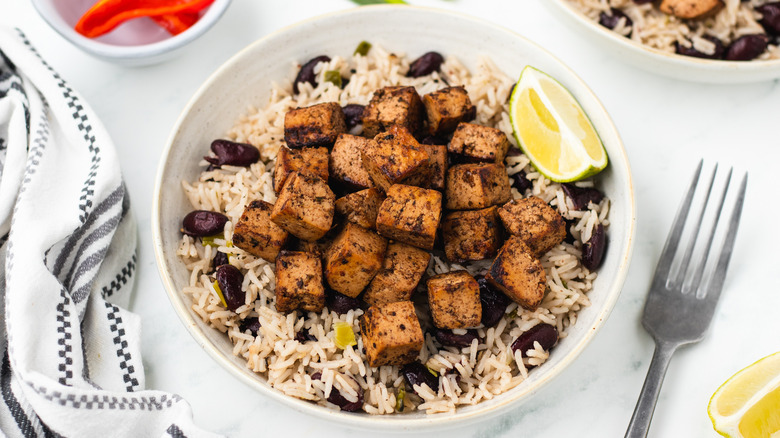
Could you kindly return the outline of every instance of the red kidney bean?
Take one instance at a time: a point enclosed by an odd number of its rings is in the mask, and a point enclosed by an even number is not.
[[[725,51],[725,47],[722,41],[716,37],[707,35],[702,38],[715,44],[715,49],[713,54],[707,54],[696,50],[693,46],[689,47],[685,47],[675,42],[676,53],[686,56],[708,59],[721,59]]]
[[[355,412],[362,409],[364,401],[364,395],[362,389],[357,390],[357,402],[351,402],[345,399],[341,394],[339,390],[334,387],[331,391],[327,401],[337,406],[339,406],[340,410],[348,412]],[[316,372],[310,377],[314,380],[321,380],[321,372]]]
[[[527,179],[527,175],[526,172],[521,170],[521,171],[510,176],[511,182],[514,187],[523,195],[527,189],[532,189],[533,185],[531,181]]]
[[[522,357],[527,357],[527,351],[534,348],[534,342],[539,342],[542,348],[547,351],[551,349],[558,341],[558,332],[555,326],[547,324],[538,324],[522,334],[512,343],[511,347],[514,353],[520,349]]]
[[[410,389],[414,390],[414,385],[419,385],[426,384],[434,393],[438,391],[439,387],[438,377],[433,375],[427,367],[418,361],[416,361],[405,365],[400,369]]]
[[[223,214],[216,212],[204,210],[197,210],[189,213],[183,218],[181,232],[189,236],[200,237],[211,236],[223,232],[225,223],[228,221],[228,217]]]
[[[584,243],[582,249],[582,265],[591,270],[595,270],[601,265],[607,242],[606,234],[603,225],[598,224],[594,229],[588,242]]]
[[[609,15],[605,12],[601,12],[599,19],[599,24],[609,29],[614,29],[618,24],[621,18],[625,19],[624,24],[625,27],[633,27],[633,22],[622,10],[615,8],[611,8]],[[632,36],[630,31],[627,36],[628,37]]]
[[[242,333],[246,331],[246,330],[250,330],[251,334],[256,337],[258,332],[261,327],[258,317],[251,317],[241,320],[239,328]]]
[[[748,61],[754,59],[760,55],[766,50],[769,40],[768,36],[763,34],[748,34],[750,35],[745,35],[735,40],[728,46],[724,59],[734,61]]]
[[[245,303],[246,293],[242,290],[243,276],[239,269],[231,265],[227,264],[218,267],[216,273],[216,280],[229,310],[234,311],[240,307]]]
[[[427,52],[411,63],[406,77],[419,77],[431,74],[435,71],[439,71],[444,60],[443,56],[437,52]]]
[[[328,289],[326,292],[326,305],[328,309],[335,312],[340,315],[347,313],[350,310],[361,308],[361,300],[347,296],[338,292]]]
[[[434,337],[443,345],[446,346],[461,348],[471,346],[473,340],[478,338],[477,330],[468,330],[465,334],[461,335],[455,334],[452,330],[436,329],[433,330]]]
[[[228,255],[222,252],[218,251],[217,250],[216,254],[212,260],[212,265],[213,269],[215,269],[222,265],[229,264],[229,260]]]
[[[780,2],[771,2],[756,7],[755,10],[762,14],[762,18],[760,23],[768,33],[775,34],[780,34]]]
[[[316,87],[317,84],[314,69],[317,64],[321,62],[330,62],[331,58],[324,55],[313,58],[303,65],[297,75],[293,85],[293,91],[296,95],[299,91],[298,84],[306,82],[311,84]]]
[[[477,276],[477,280],[479,287],[482,310],[482,315],[481,322],[486,327],[491,327],[497,324],[505,314],[507,308],[511,301],[504,293],[496,289],[488,283],[484,276]]]
[[[362,120],[365,107],[363,105],[355,104],[348,104],[342,108],[345,116],[346,124],[348,129],[351,129],[359,124],[362,124]]]
[[[297,332],[294,338],[294,340],[295,340],[299,342],[304,343],[308,341],[317,341],[317,338],[313,335],[311,335],[308,329],[304,328],[301,329],[301,330]]]
[[[260,157],[259,149],[249,144],[233,142],[228,140],[219,139],[213,141],[211,145],[211,150],[217,157],[205,156],[205,160],[215,166],[229,165],[246,167],[258,161]]]
[[[566,232],[566,236],[564,239],[564,241],[570,244],[574,244],[575,240],[576,240],[573,235],[570,229],[576,225],[576,221],[567,219],[564,218]]]
[[[566,184],[562,184],[562,188],[565,194],[571,199],[573,207],[577,210],[583,210],[587,208],[590,202],[597,204],[603,200],[604,196],[600,191],[594,188],[586,188],[578,187],[572,184],[564,183]]]

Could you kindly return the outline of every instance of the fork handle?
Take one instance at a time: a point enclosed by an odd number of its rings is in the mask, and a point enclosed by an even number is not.
[[[671,358],[679,345],[665,342],[657,342],[653,357],[641,392],[631,420],[624,438],[643,438],[647,435],[663,380],[667,370]]]

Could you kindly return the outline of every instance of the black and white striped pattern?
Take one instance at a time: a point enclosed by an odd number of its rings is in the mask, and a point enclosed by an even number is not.
[[[0,436],[19,437],[160,436],[183,437],[211,436],[193,425],[189,405],[174,394],[144,390],[143,365],[140,356],[140,319],[120,306],[128,301],[136,270],[136,233],[127,190],[122,180],[114,148],[104,128],[78,94],[42,58],[20,31],[0,27],[0,106],[12,109],[9,120],[0,120],[0,312],[4,315],[0,329],[0,396]]]

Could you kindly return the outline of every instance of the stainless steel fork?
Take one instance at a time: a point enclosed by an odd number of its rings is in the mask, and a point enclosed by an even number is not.
[[[691,208],[702,171],[702,160],[696,170],[689,188],[679,208],[657,266],[646,302],[642,322],[644,327],[654,338],[656,346],[650,367],[625,437],[630,438],[641,438],[647,435],[663,379],[673,354],[679,346],[700,341],[709,326],[724,283],[726,272],[732,253],[744,201],[747,183],[747,172],[743,177],[731,215],[717,262],[711,275],[705,279],[704,275],[720,216],[723,210],[733,170],[729,170],[724,189],[716,208],[711,231],[704,241],[697,242],[704,247],[694,258],[694,251],[707,208],[711,206],[710,198],[717,171],[716,165],[707,187],[701,212],[693,216],[691,223],[691,236],[681,256],[676,257]]]

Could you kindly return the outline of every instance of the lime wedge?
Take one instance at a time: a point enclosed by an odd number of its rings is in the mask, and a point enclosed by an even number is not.
[[[567,89],[547,74],[530,66],[525,66],[511,96],[509,112],[515,139],[535,167],[547,178],[556,182],[572,182],[589,177],[604,169],[608,163],[607,154],[595,129],[583,109]]]
[[[716,431],[724,436],[734,438],[765,438],[780,435],[780,353],[776,353],[758,361],[735,374],[720,387],[711,398],[708,408],[708,413]]]

